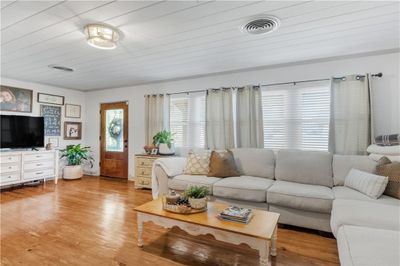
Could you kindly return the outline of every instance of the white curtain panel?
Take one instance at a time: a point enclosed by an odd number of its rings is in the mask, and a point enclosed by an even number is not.
[[[232,100],[233,89],[229,88],[230,89],[225,88],[221,89],[210,89],[207,91],[206,106],[206,146],[210,149],[225,149],[234,148],[234,137],[233,114],[233,105]]]
[[[153,136],[164,128],[164,95],[159,94],[157,95],[145,95],[145,140],[147,145],[151,145],[153,141]]]
[[[237,147],[256,148],[264,148],[264,135],[262,114],[261,95],[261,90],[260,86],[254,86],[250,85],[243,88],[238,88],[237,92],[236,105],[236,135]]]
[[[331,108],[331,119],[329,145],[330,151],[337,154],[360,155],[367,154],[367,148],[371,141],[371,120],[370,97],[370,89],[369,74],[364,77],[357,78],[357,74],[351,76],[347,76],[343,79],[332,79]]]

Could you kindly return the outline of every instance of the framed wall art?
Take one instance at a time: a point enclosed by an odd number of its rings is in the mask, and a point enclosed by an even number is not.
[[[37,101],[40,103],[45,103],[57,105],[64,105],[64,96],[55,95],[42,93],[38,93],[37,97]]]
[[[81,139],[82,131],[82,123],[80,122],[75,122],[68,121],[64,122],[64,139],[67,140],[79,140]]]
[[[69,104],[65,104],[65,117],[70,118],[81,118],[81,105]]]
[[[21,112],[32,113],[32,104],[33,92],[32,90],[0,85],[0,110],[3,111]]]
[[[57,106],[45,105],[40,105],[40,113],[44,118],[45,136],[61,136],[61,107]]]

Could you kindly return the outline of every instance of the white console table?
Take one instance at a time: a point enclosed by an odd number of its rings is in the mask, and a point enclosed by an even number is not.
[[[4,186],[29,182],[35,180],[45,180],[54,178],[56,185],[58,178],[58,150],[42,151],[5,151],[0,153],[0,175],[1,177],[0,186]]]

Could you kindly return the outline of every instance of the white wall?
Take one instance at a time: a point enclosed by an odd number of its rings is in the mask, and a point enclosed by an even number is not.
[[[399,104],[400,96],[399,73],[399,61],[400,53],[389,53],[391,54],[373,55],[308,63],[298,64],[225,74],[208,76],[197,78],[127,87],[88,92],[86,96],[86,103],[85,142],[93,148],[98,163],[99,157],[99,142],[100,122],[99,113],[100,103],[123,101],[129,101],[129,169],[130,177],[134,176],[134,153],[141,153],[144,145],[144,94],[160,92],[177,92],[210,88],[224,86],[236,86],[248,84],[263,84],[324,78],[349,74],[358,74],[383,72],[383,78],[374,78],[373,83],[373,103],[376,135],[388,133],[400,133],[400,109]],[[98,170],[97,163],[94,169]]]
[[[37,103],[37,94],[38,92],[51,94],[63,96],[65,97],[65,103],[81,105],[81,119],[73,118],[65,118],[65,106],[62,106],[61,136],[57,137],[59,141],[60,148],[64,148],[66,145],[73,144],[83,143],[85,134],[84,124],[85,118],[85,93],[81,91],[73,90],[51,86],[44,85],[40,84],[21,81],[13,80],[14,79],[1,78],[1,85],[10,86],[27,89],[33,90],[32,109],[32,113],[8,112],[4,111],[0,111],[0,114],[23,115],[40,116],[40,105],[45,103]],[[83,125],[82,140],[63,140],[64,121],[69,121],[82,122]],[[45,143],[47,144],[49,138],[48,135],[45,139]],[[53,136],[50,138],[56,138]]]

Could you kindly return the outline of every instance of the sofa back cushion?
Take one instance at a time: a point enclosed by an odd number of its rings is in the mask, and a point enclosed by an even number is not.
[[[368,158],[368,156],[358,155],[333,155],[333,177],[335,186],[344,186],[345,179],[351,169],[355,169],[360,170],[365,172],[374,173],[376,166],[376,162]]]
[[[274,179],[275,163],[275,159],[274,152],[269,149],[247,148],[238,148],[230,150],[232,151],[237,169],[242,175],[267,178]]]
[[[329,187],[333,187],[332,168],[332,156],[329,152],[293,150],[280,150],[277,155],[275,173],[275,178],[278,180],[294,182],[306,184],[319,185]]]

